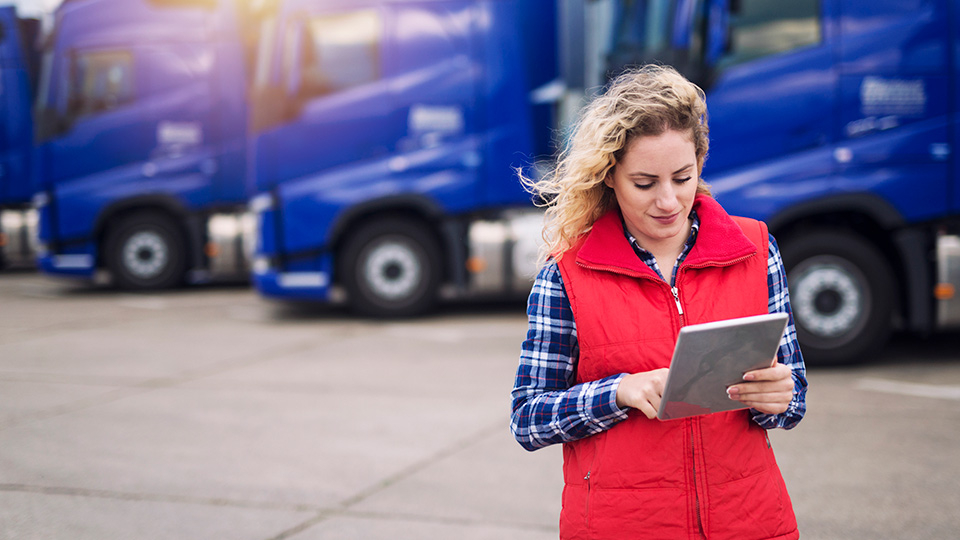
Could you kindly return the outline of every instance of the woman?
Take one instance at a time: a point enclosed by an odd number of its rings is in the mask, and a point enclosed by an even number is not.
[[[606,92],[584,109],[570,143],[554,172],[538,182],[526,182],[533,192],[549,201],[544,232],[549,255],[533,286],[528,305],[529,326],[513,391],[512,432],[528,450],[564,443],[564,486],[560,538],[668,538],[791,539],[799,537],[792,507],[765,430],[794,427],[805,413],[805,371],[791,318],[774,367],[750,372],[727,395],[749,408],[670,421],[655,419],[677,333],[683,325],[791,309],[779,250],[762,222],[729,216],[712,198],[700,175],[709,145],[704,92],[668,67],[648,66],[616,78]]]

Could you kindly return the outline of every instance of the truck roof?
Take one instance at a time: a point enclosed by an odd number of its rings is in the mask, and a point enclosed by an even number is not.
[[[238,30],[236,5],[242,0],[118,0],[65,0],[56,10],[52,35],[46,37],[47,45],[52,44],[51,37],[65,34],[73,47],[105,47],[120,44],[159,42],[170,43],[215,39],[215,35],[235,35]]]

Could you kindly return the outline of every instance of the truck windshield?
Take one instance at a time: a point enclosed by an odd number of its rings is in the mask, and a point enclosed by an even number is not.
[[[718,68],[723,69],[734,65],[770,55],[782,53],[822,42],[822,33],[820,23],[820,0],[793,0],[789,2],[766,0],[739,0],[731,3],[724,50],[718,62]]]
[[[666,52],[669,46],[669,32],[673,25],[673,15],[675,11],[675,2],[671,0],[621,0],[616,2],[614,18],[616,25],[613,35],[612,51],[628,50],[638,52],[642,51],[643,56],[655,57]]]
[[[614,0],[609,49],[609,71],[615,74],[628,66],[655,62],[671,65],[703,88],[709,87],[709,80],[735,65],[767,56],[780,54],[822,42],[820,20],[821,0],[795,0],[788,2],[777,0],[732,0],[728,2],[700,0]]]
[[[305,63],[305,77],[314,90],[321,93],[331,93],[377,80],[380,75],[380,59],[381,21],[378,12],[374,10],[362,10],[340,14],[315,17],[310,20],[308,26],[309,33],[308,54]]]
[[[649,63],[661,63],[673,66],[693,81],[703,85],[703,63],[706,28],[706,2],[702,0],[615,0],[611,5],[612,12],[608,48],[608,76],[614,76],[627,67]]]

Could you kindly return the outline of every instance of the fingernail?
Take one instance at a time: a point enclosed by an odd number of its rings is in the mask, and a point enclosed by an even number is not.
[[[735,399],[735,397],[738,393],[737,389],[733,387],[731,387],[727,389],[727,394],[730,399]]]
[[[744,374],[743,379],[749,381],[754,379],[755,377],[755,375],[751,372],[747,372],[749,373]]]

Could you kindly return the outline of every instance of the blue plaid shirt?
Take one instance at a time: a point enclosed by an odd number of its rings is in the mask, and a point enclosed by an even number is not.
[[[580,384],[575,383],[575,367],[579,354],[576,326],[559,270],[555,262],[551,260],[539,272],[528,300],[528,334],[523,344],[512,397],[513,409],[511,428],[516,438],[525,449],[533,450],[553,444],[577,440],[607,430],[627,417],[627,410],[619,408],[616,403],[616,391],[625,373]],[[768,255],[768,269],[769,313],[784,312],[790,316],[785,334],[778,349],[778,360],[791,368],[795,387],[794,396],[786,412],[776,415],[764,414],[753,410],[753,421],[767,429],[778,428],[791,429],[801,420],[806,410],[805,399],[807,384],[804,364],[797,340],[786,280],[786,274],[777,244],[771,234]],[[694,211],[692,231],[671,273],[670,284],[674,285],[677,269],[695,244],[699,226],[699,220]],[[663,279],[662,274],[653,255],[639,246],[635,239],[624,229],[625,234],[639,257]]]

